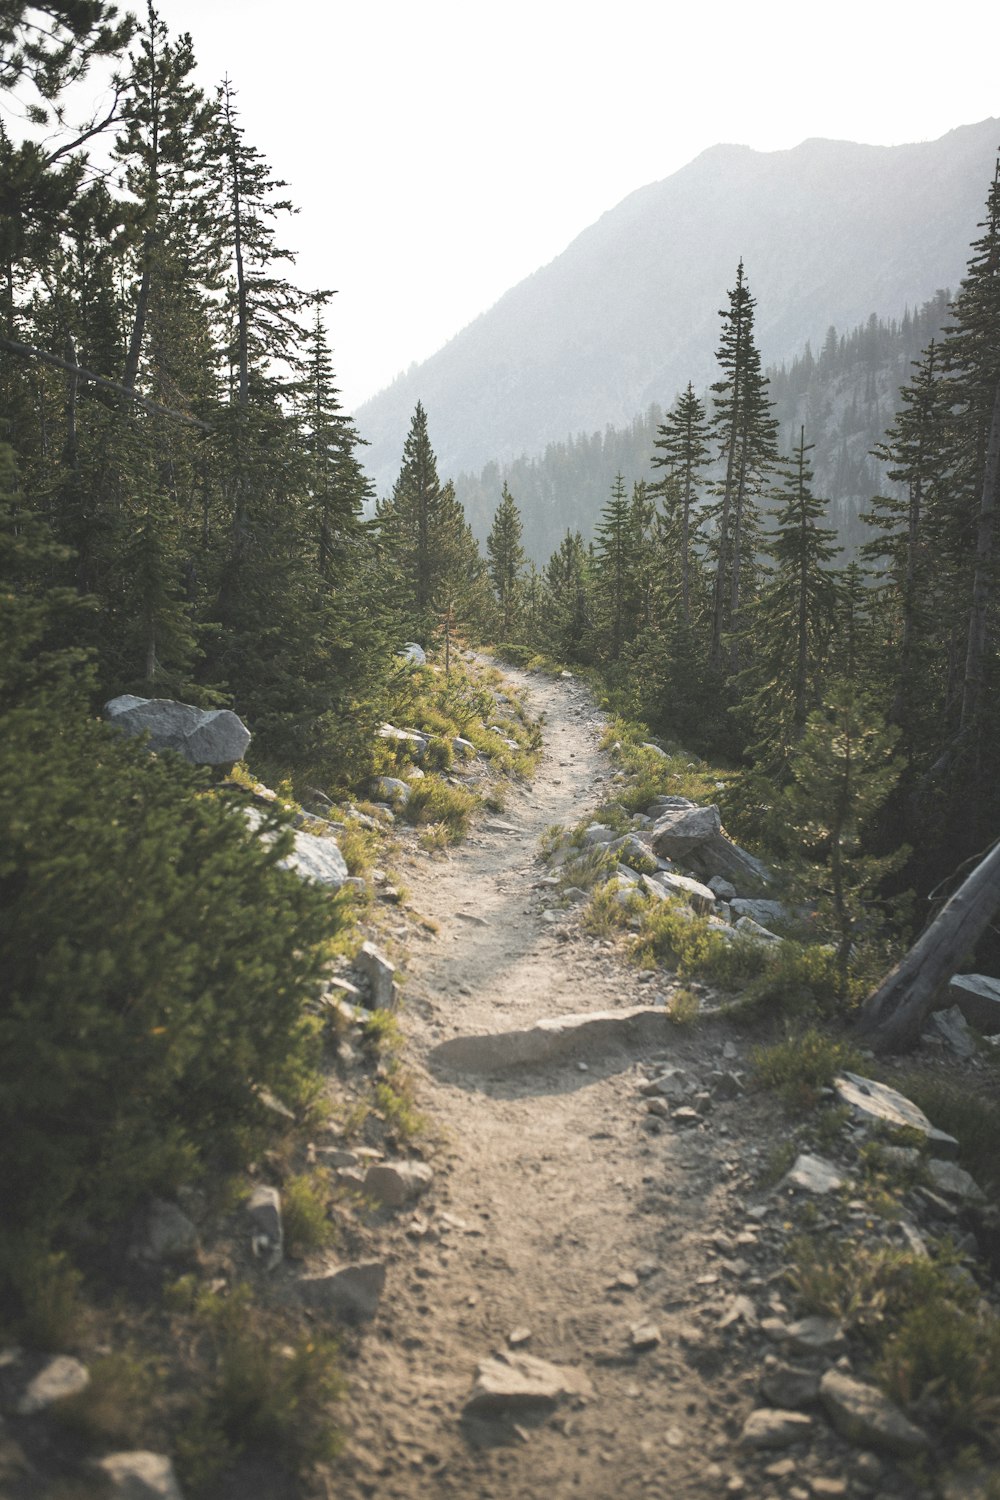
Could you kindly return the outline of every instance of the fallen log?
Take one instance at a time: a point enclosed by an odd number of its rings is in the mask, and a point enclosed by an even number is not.
[[[863,1005],[858,1028],[876,1051],[904,1051],[916,1044],[927,1016],[931,1013],[949,981],[972,952],[978,939],[1000,907],[1000,844],[999,840],[969,875],[902,960]]]

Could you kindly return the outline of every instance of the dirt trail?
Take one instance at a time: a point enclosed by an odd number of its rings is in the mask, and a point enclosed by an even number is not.
[[[537,840],[553,822],[574,822],[606,795],[612,764],[598,746],[599,719],[582,686],[527,679],[532,706],[545,715],[544,752],[536,779],[446,859],[413,858],[403,869],[415,907],[440,922],[440,932],[408,960],[405,1027],[419,1084],[418,1101],[443,1134],[432,1193],[390,1231],[388,1281],[381,1314],[361,1341],[351,1377],[348,1451],[337,1491],[342,1496],[529,1497],[704,1497],[725,1493],[733,1472],[731,1439],[751,1405],[755,1378],[738,1358],[734,1368],[720,1368],[726,1340],[739,1340],[739,1326],[716,1333],[739,1286],[714,1262],[713,1238],[722,1226],[752,1247],[757,1226],[744,1213],[753,1148],[736,1144],[739,1103],[715,1110],[711,1129],[658,1131],[636,1090],[639,1062],[659,1054],[710,1066],[722,1048],[721,1032],[681,1032],[665,1020],[660,1046],[494,1076],[437,1075],[427,1061],[436,1043],[455,1035],[516,1029],[544,1016],[650,1003],[654,987],[617,958],[611,946],[544,917]],[[525,1352],[588,1374],[595,1393],[584,1405],[569,1400],[544,1420],[465,1421],[461,1415],[480,1361],[503,1348],[513,1330],[530,1330]],[[646,1321],[657,1325],[661,1342],[641,1354],[631,1348],[630,1329]]]

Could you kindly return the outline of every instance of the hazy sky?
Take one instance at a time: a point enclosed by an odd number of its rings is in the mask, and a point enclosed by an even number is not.
[[[286,228],[285,243],[297,249],[300,284],[338,288],[329,317],[339,383],[351,410],[412,362],[427,357],[518,281],[555,257],[579,232],[634,189],[667,176],[720,140],[776,151],[815,135],[887,145],[937,137],[956,126],[1000,114],[997,13],[983,0],[955,0],[931,13],[907,0],[841,0],[834,6],[809,6],[784,0],[587,4],[585,0],[348,0],[157,0],[170,31],[191,31],[206,88],[228,73],[237,87],[249,138],[288,182],[301,214]]]

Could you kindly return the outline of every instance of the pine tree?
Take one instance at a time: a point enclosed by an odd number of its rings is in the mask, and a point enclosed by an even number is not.
[[[415,638],[429,640],[436,627],[438,613],[447,608],[467,609],[482,575],[482,563],[451,481],[441,484],[436,459],[428,434],[426,411],[418,401],[404,446],[401,470],[390,499],[379,503],[376,513],[384,563],[395,584],[403,627]]]
[[[545,612],[548,629],[544,644],[559,659],[585,664],[591,660],[588,645],[593,635],[593,570],[592,559],[579,531],[572,533],[568,530],[559,547],[549,559],[544,572],[547,601]]]
[[[808,455],[811,450],[802,428],[791,466],[781,472],[782,482],[772,490],[774,529],[765,537],[764,550],[774,565],[752,610],[753,662],[742,675],[743,707],[757,742],[752,751],[758,761],[765,760],[773,773],[781,772],[791,746],[801,737],[809,711],[818,699],[822,677],[837,626],[839,579],[829,566],[839,550],[835,531],[817,524],[826,511],[826,502],[812,494]]]
[[[505,642],[511,640],[515,621],[519,611],[522,577],[527,560],[522,544],[522,525],[519,511],[505,480],[500,501],[487,542],[488,572],[499,605],[501,638]]]
[[[887,800],[902,770],[902,763],[893,757],[899,730],[887,725],[870,699],[857,685],[839,678],[828,685],[823,705],[808,716],[804,732],[790,759],[791,782],[783,798],[789,825],[798,832],[811,867],[805,884],[810,893],[820,890],[819,911],[837,936],[836,961],[841,993],[847,995],[852,951],[862,930],[872,936],[874,905],[881,886],[906,861],[907,850],[877,857],[865,852],[865,827]]]
[[[678,559],[680,614],[685,626],[692,622],[693,597],[698,591],[693,580],[698,564],[696,551],[699,538],[699,520],[696,513],[700,485],[709,460],[709,431],[704,407],[690,383],[658,430],[652,466],[665,469],[664,478],[650,488],[662,501],[662,538],[666,557]]]
[[[755,300],[748,291],[741,259],[734,288],[729,293],[729,308],[722,310],[723,328],[717,357],[723,376],[711,386],[714,394],[711,428],[718,445],[717,456],[724,466],[724,476],[715,487],[719,497],[714,513],[715,530],[712,542],[715,563],[710,661],[716,668],[722,664],[724,637],[729,637],[730,671],[735,671],[739,662],[739,637],[743,624],[742,611],[753,597],[759,529],[756,498],[776,459],[776,429],[754,334]]]
[[[629,634],[630,598],[633,592],[635,554],[632,515],[623,475],[619,473],[615,478],[610,497],[603,510],[595,532],[594,563],[595,600],[598,606],[599,653],[612,663],[618,661]]]

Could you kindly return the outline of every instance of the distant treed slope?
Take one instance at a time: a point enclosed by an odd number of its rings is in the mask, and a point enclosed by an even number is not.
[[[357,412],[358,427],[371,444],[365,460],[381,494],[392,485],[412,411],[420,400],[433,424],[442,474],[478,469],[492,458],[504,462],[575,433],[625,426],[652,402],[669,405],[690,379],[698,389],[712,380],[719,316],[741,255],[757,306],[756,329],[765,365],[788,361],[832,326],[852,328],[874,310],[889,319],[960,280],[1000,138],[1000,121],[990,120],[953,130],[937,141],[888,148],[812,139],[791,150],[765,153],[734,145],[716,146],[667,179],[638,190],[582,233],[560,257],[522,282],[426,362],[401,377]]]
[[[915,313],[906,312],[901,320],[881,320],[872,315],[847,335],[830,328],[817,355],[809,346],[788,364],[768,371],[782,451],[790,455],[804,423],[807,441],[813,444],[814,494],[829,500],[828,515],[850,553],[867,537],[867,528],[858,520],[874,493],[887,483],[870,451],[882,438],[899,405],[899,388],[910,378],[910,366],[946,320],[948,297],[944,290]],[[457,475],[456,489],[475,533],[482,539],[488,532],[505,479],[522,513],[525,550],[540,566],[556,548],[567,530],[580,530],[588,541],[618,472],[629,482],[661,478],[651,465],[657,429],[663,419],[663,409],[653,403],[626,427],[579,435],[548,446],[541,456],[487,464],[478,474]]]

